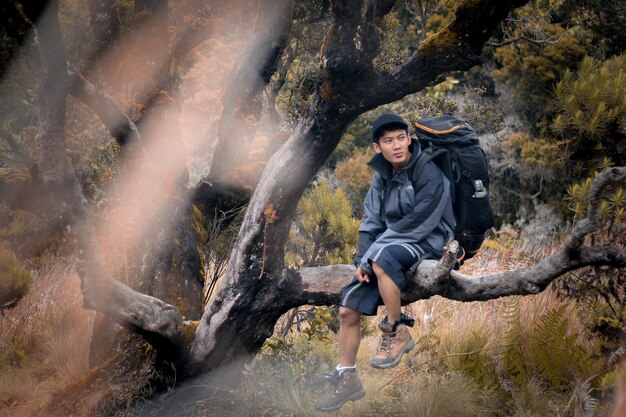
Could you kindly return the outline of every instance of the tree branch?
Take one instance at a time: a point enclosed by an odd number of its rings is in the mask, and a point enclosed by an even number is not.
[[[175,362],[186,363],[187,351],[183,335],[183,318],[176,308],[154,297],[137,292],[124,284],[107,276],[100,257],[93,227],[87,212],[76,219],[75,228],[76,244],[79,249],[77,253],[76,268],[81,281],[81,287],[84,299],[85,308],[91,309],[103,313],[122,326],[141,335],[157,349],[160,354]]]
[[[253,187],[259,178],[232,179],[234,166],[247,164],[247,158],[241,151],[247,148],[255,133],[256,125],[262,110],[261,93],[276,70],[278,62],[286,44],[291,25],[294,8],[294,0],[286,0],[274,1],[262,0],[259,6],[259,14],[256,19],[260,22],[259,27],[246,47],[238,61],[235,69],[230,77],[222,100],[223,110],[218,127],[218,139],[215,149],[210,175],[211,180],[250,183]]]
[[[526,4],[529,0],[477,0],[465,0],[457,7],[454,18],[446,27],[424,41],[414,55],[405,63],[386,72],[373,74],[360,80],[356,80],[351,89],[360,92],[354,98],[354,104],[362,108],[372,108],[385,103],[396,101],[408,94],[414,93],[434,82],[442,75],[451,71],[468,69],[480,63],[480,55],[485,44],[497,26],[509,13],[514,8]]]
[[[576,224],[571,237],[565,248],[569,253],[574,253],[583,245],[585,236],[594,231],[597,231],[601,226],[601,195],[603,191],[609,184],[623,181],[626,177],[626,167],[614,167],[603,170],[594,180],[591,186],[588,199],[589,203],[587,217]]]
[[[506,40],[501,42],[488,42],[484,45],[495,47],[500,47],[515,43],[520,41],[524,41],[530,43],[538,45],[546,45],[555,44],[559,42],[564,35],[565,34],[561,34],[558,38],[554,39],[535,39],[522,35],[517,36]]]
[[[547,37],[546,32],[542,24],[543,20],[537,17],[526,16],[521,18],[510,18],[505,20],[501,25],[504,40],[501,42],[489,42],[485,44],[488,46],[499,47],[522,41],[539,45],[548,45],[558,43],[566,33],[562,33],[557,36]]]
[[[559,251],[528,268],[477,276],[468,276],[453,270],[456,242],[452,242],[440,261],[427,260],[421,263],[416,272],[407,274],[407,288],[402,294],[404,304],[438,295],[458,301],[482,301],[512,295],[526,295],[540,293],[556,278],[570,271],[588,266],[606,266],[620,268],[626,267],[626,249],[615,246],[583,246],[585,236],[601,229],[600,212],[602,191],[609,185],[618,183],[626,179],[626,167],[606,169],[595,178],[589,194],[590,205],[587,218],[577,223],[571,237]],[[349,283],[354,273],[354,267],[347,265],[337,265],[315,268],[303,268],[297,271],[283,272],[283,281],[288,277],[295,281],[290,290],[299,295],[297,302],[318,305],[323,305],[338,301],[343,287]]]
[[[115,98],[101,90],[91,83],[80,74],[67,71],[71,81],[70,92],[94,111],[119,145],[123,147],[132,143],[140,139],[140,135],[136,125],[123,110]]]

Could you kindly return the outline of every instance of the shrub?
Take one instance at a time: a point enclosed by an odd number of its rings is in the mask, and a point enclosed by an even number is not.
[[[19,267],[13,255],[8,249],[6,242],[0,243],[0,313],[4,309],[15,306],[19,300],[25,296],[29,291],[29,286],[31,279],[30,273]]]
[[[362,213],[363,207],[363,203],[366,193],[370,186],[372,178],[372,171],[368,168],[367,164],[374,155],[374,150],[370,147],[357,149],[354,154],[338,163],[335,169],[335,174],[347,191],[348,196],[353,209],[357,213]]]
[[[625,139],[624,130],[626,126],[626,64],[626,53],[601,62],[589,57],[584,58],[576,72],[567,69],[555,89],[558,113],[552,124],[553,131],[564,141],[566,156],[582,162],[586,165],[580,174],[588,175],[597,169],[602,159],[609,157],[619,158],[614,162],[622,165],[626,160],[616,150]]]
[[[328,264],[351,263],[357,243],[359,222],[352,215],[350,204],[344,192],[338,188],[333,190],[323,179],[319,184],[315,185],[300,201],[297,208],[297,214],[292,229],[287,247],[288,251],[286,255],[287,264],[291,266],[312,266]]]

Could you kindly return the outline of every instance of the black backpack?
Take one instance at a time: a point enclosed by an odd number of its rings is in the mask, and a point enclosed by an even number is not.
[[[486,231],[495,225],[494,216],[489,200],[488,190],[489,186],[489,175],[485,152],[480,146],[478,137],[474,130],[464,121],[452,116],[440,116],[420,119],[415,123],[416,131],[422,150],[422,154],[414,166],[412,181],[415,185],[425,164],[433,159],[451,182],[451,192],[456,223],[455,238],[459,243],[463,251],[461,262],[474,256],[478,251],[485,238]]]

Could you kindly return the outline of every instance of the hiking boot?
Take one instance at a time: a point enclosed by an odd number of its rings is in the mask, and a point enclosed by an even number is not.
[[[334,411],[339,409],[348,401],[354,401],[364,397],[366,392],[355,370],[345,370],[340,373],[336,370],[329,378],[331,382],[330,388],[328,393],[317,401],[315,405],[315,409],[322,411]]]
[[[408,352],[414,347],[415,343],[410,335],[409,328],[404,324],[399,324],[395,332],[391,333],[383,332],[381,338],[380,344],[377,353],[371,361],[371,367],[385,369],[394,367],[398,365],[403,354]]]
[[[391,333],[395,332],[397,328],[400,324],[404,324],[409,327],[413,327],[415,323],[415,319],[411,317],[406,314],[402,313],[400,320],[393,323],[389,322],[387,315],[383,319],[379,324],[379,329],[385,333]]]

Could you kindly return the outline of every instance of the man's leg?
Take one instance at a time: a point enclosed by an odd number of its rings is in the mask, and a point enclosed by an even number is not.
[[[410,247],[401,245],[390,245],[382,250],[377,256],[376,261],[372,262],[372,268],[378,282],[378,288],[387,312],[387,322],[379,326],[383,332],[378,350],[370,364],[376,368],[390,368],[398,365],[403,354],[409,352],[415,344],[410,334],[408,326],[401,322],[401,287],[404,283],[404,272],[410,265],[418,260],[418,251]]]
[[[389,322],[393,324],[401,319],[401,292],[397,284],[392,279],[383,269],[378,263],[372,263],[372,268],[377,278],[379,291],[385,307]]]
[[[340,367],[354,367],[356,364],[356,359],[360,343],[361,333],[360,323],[361,319],[361,313],[350,308],[341,306],[339,310],[340,325],[339,334],[339,351],[340,355],[339,364]]]
[[[339,409],[345,402],[357,400],[361,398],[365,395],[365,390],[360,381],[356,372],[356,358],[360,342],[360,323],[361,313],[348,307],[341,306],[339,312],[340,319],[339,340],[340,359],[338,367],[334,374],[329,393],[318,400],[315,406],[318,410],[325,411],[333,411]]]

